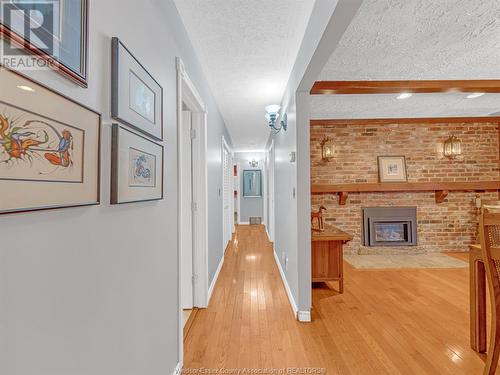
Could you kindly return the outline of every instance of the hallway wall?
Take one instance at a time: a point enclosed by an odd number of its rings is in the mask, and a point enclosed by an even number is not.
[[[208,106],[208,151],[209,283],[223,254],[222,235],[222,203],[219,191],[222,187],[221,136],[231,140],[172,0],[149,0],[138,3],[131,0],[100,0],[91,2],[90,22],[89,89],[81,89],[53,72],[29,72],[33,78],[102,113],[103,117],[101,148],[101,206],[74,208],[0,216],[0,374],[16,375],[27,374],[131,375],[142,374],[172,374],[178,362],[178,231],[176,74],[175,57],[181,55],[187,71]],[[112,36],[118,36],[156,78],[164,88],[165,164],[165,197],[163,201],[110,206],[110,148],[111,144],[110,117],[110,61]]]
[[[308,319],[312,302],[311,297],[311,271],[309,214],[310,210],[309,179],[309,138],[308,127],[303,127],[303,118],[310,119],[307,104],[297,96],[304,95],[297,92],[306,71],[311,62],[316,49],[325,29],[337,5],[337,1],[323,0],[317,0],[314,7],[297,59],[281,103],[282,111],[288,115],[288,130],[274,135],[270,135],[268,147],[274,139],[275,149],[275,251],[289,287],[289,298],[293,299],[294,308],[299,312],[299,320],[303,316],[304,320]],[[296,152],[296,162],[292,163],[290,157],[290,152]]]

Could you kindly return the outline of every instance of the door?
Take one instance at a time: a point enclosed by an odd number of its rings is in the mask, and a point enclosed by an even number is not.
[[[231,159],[230,152],[227,146],[223,140],[222,144],[223,178],[223,232],[224,248],[226,247],[232,236],[231,201],[231,189],[231,165],[232,164]]]
[[[181,275],[181,301],[183,309],[193,309],[193,205],[192,172],[193,168],[192,161],[192,117],[190,111],[182,111],[181,138],[182,145],[181,150],[181,177],[183,190],[180,204],[181,216]]]

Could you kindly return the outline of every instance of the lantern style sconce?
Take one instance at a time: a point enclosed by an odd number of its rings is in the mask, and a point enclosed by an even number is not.
[[[458,156],[462,155],[462,141],[455,136],[451,136],[451,137],[447,139],[444,143],[444,155],[450,159],[454,159]]]
[[[322,160],[324,161],[328,161],[334,157],[334,148],[333,141],[331,138],[327,137],[320,142],[321,148],[321,152]]]

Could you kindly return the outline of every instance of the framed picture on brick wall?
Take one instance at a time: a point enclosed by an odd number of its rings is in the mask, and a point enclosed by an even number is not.
[[[407,182],[407,178],[406,163],[405,156],[378,156],[379,175],[379,179],[381,183],[388,182]]]

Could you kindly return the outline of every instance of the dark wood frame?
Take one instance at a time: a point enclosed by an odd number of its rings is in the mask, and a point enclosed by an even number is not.
[[[111,186],[110,203],[114,205],[144,202],[156,201],[164,199],[164,149],[163,145],[152,140],[119,124],[115,123],[112,126],[112,136],[111,159]],[[122,129],[127,131],[141,138],[157,145],[162,149],[161,158],[162,162],[161,175],[161,197],[159,198],[137,200],[120,202],[118,198],[118,179],[119,147],[119,130]]]
[[[112,68],[111,99],[111,117],[116,120],[131,127],[136,130],[144,134],[157,140],[162,141],[164,137],[163,120],[163,114],[164,97],[163,88],[158,81],[154,78],[140,61],[132,53],[118,37],[112,37],[112,49],[111,64]],[[160,89],[161,96],[160,105],[160,114],[159,118],[160,132],[160,137],[150,133],[134,124],[131,123],[120,117],[118,101],[119,101],[119,55],[118,51],[120,46],[131,56],[150,78],[157,84]]]
[[[82,87],[87,88],[88,86],[88,75],[89,45],[88,41],[89,31],[89,0],[82,0],[83,4],[84,16],[83,21],[85,30],[82,35],[83,37],[84,53],[85,55],[83,61],[83,76],[68,67],[54,57],[44,52],[18,34],[14,32],[8,27],[1,23],[0,24],[0,36],[3,36],[5,40],[22,47],[30,53],[45,61],[50,65],[56,68],[54,70]]]
[[[4,215],[25,212],[32,212],[56,209],[100,205],[101,201],[100,199],[101,187],[101,140],[102,118],[102,114],[87,106],[82,104],[71,98],[45,85],[40,83],[25,75],[13,70],[6,68],[0,64],[0,69],[5,69],[27,80],[35,85],[37,85],[87,110],[97,115],[99,119],[98,129],[97,133],[98,137],[97,174],[97,194],[96,201],[91,203],[76,204],[70,205],[61,205],[23,209],[25,208],[7,211],[0,211],[0,215]]]

